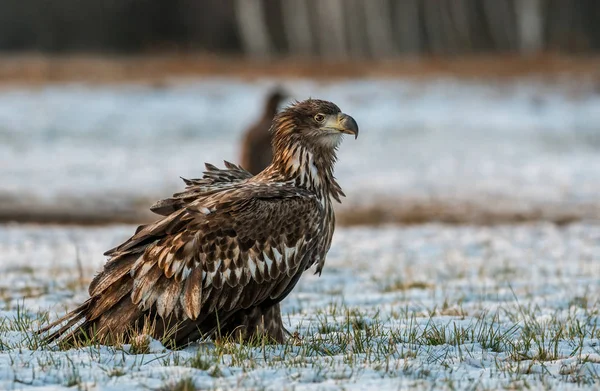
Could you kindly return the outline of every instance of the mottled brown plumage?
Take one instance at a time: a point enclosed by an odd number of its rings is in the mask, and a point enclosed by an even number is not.
[[[277,109],[286,96],[283,91],[278,88],[271,92],[267,98],[261,118],[246,131],[241,146],[241,167],[255,175],[259,173],[269,165],[271,164],[273,155],[271,145],[271,134],[270,129],[273,119],[277,113]]]
[[[208,164],[202,179],[185,180],[186,190],[156,204],[150,209],[164,217],[153,223],[140,226],[131,238],[106,253],[110,258],[89,286],[90,299],[61,319],[41,331],[53,330],[47,340],[74,339],[94,334],[101,342],[112,343],[119,335],[127,340],[130,331],[149,330],[153,337],[163,340],[167,335],[174,345],[184,345],[199,338],[217,335],[231,335],[245,339],[265,334],[276,342],[282,342],[285,336],[278,303],[289,294],[304,271],[316,264],[318,274],[322,270],[331,241],[335,224],[331,198],[339,201],[343,193],[332,175],[336,149],[343,133],[358,134],[356,122],[332,103],[318,100],[307,100],[288,107],[275,117],[273,124],[274,163],[255,177],[238,166],[226,162],[223,170]]]

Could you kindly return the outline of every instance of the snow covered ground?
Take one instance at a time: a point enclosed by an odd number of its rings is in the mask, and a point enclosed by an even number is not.
[[[135,228],[129,225],[92,228],[62,226],[0,225],[0,389],[24,389],[35,387],[51,390],[73,387],[102,390],[135,389],[184,389],[184,385],[210,389],[295,390],[396,390],[410,387],[445,389],[551,388],[556,389],[597,388],[600,383],[600,225],[578,223],[562,227],[546,224],[509,225],[492,227],[428,225],[410,227],[338,228],[322,277],[307,273],[283,304],[285,325],[303,338],[281,346],[242,346],[234,344],[199,344],[180,351],[168,351],[157,341],[151,341],[148,346],[92,347],[62,351],[52,346],[41,346],[31,332],[47,314],[53,319],[86,297],[86,283],[104,261],[101,253],[127,237]]]
[[[168,83],[160,86],[125,85],[111,86],[91,86],[72,84],[0,90],[0,212],[61,210],[71,214],[145,209],[154,201],[182,188],[179,176],[198,177],[205,162],[237,161],[241,131],[260,114],[265,93],[276,83],[284,85],[295,98],[317,97],[332,100],[358,121],[361,131],[358,141],[349,139],[342,145],[336,173],[348,196],[347,205],[372,205],[388,200],[395,204],[427,202],[456,202],[523,214],[565,210],[578,216],[599,217],[600,169],[600,94],[585,80],[516,79],[512,81],[464,81],[445,79],[422,81],[398,80],[357,80],[331,83],[307,80],[269,80],[201,79]]]
[[[236,161],[242,130],[259,114],[265,93],[279,82],[298,100],[310,96],[332,100],[359,122],[360,138],[343,142],[336,173],[348,196],[344,204],[353,213],[378,214],[370,207],[380,207],[389,215],[421,205],[443,212],[440,203],[456,204],[459,217],[483,211],[535,217],[564,216],[553,221],[583,220],[563,227],[545,223],[491,226],[450,226],[429,224],[416,227],[338,228],[322,277],[307,274],[283,305],[287,327],[302,337],[283,346],[250,346],[204,343],[179,351],[166,350],[157,340],[142,346],[92,347],[64,351],[44,344],[30,332],[85,299],[87,283],[104,261],[102,253],[130,235],[135,227],[122,225],[101,227],[0,225],[0,390],[40,387],[50,390],[76,386],[81,389],[184,389],[187,384],[203,389],[334,390],[425,388],[594,388],[600,385],[600,226],[594,219],[600,220],[600,92],[584,80],[516,79],[512,81],[406,80],[359,80],[330,83],[306,80],[265,80],[206,79],[170,82],[159,86],[128,85],[94,86],[72,84],[0,90],[0,217],[39,213],[90,214],[123,214],[143,208],[182,187],[178,176],[198,177],[205,162]]]

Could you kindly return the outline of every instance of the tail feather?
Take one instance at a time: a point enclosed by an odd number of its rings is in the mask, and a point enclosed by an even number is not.
[[[37,331],[38,334],[45,334],[57,326],[67,321],[67,323],[43,338],[46,343],[50,343],[58,339],[67,335],[66,333],[78,323],[85,319],[85,315],[92,304],[92,299],[89,299],[81,305],[55,321]]]
[[[38,330],[37,334],[51,333],[43,337],[44,343],[51,343],[56,341],[77,343],[92,339],[101,343],[114,343],[118,341],[127,342],[129,338],[129,333],[142,329],[143,324],[138,321],[143,317],[143,311],[133,304],[129,296],[124,296],[115,304],[109,305],[94,298],[88,300],[82,305],[56,321]],[[67,322],[56,330],[51,330],[66,321]]]
[[[101,341],[114,343],[113,339],[122,337],[124,342],[128,342],[129,337],[128,333],[141,331],[143,327],[143,318],[144,312],[135,305],[131,300],[129,296],[125,296],[115,305],[101,315],[94,321],[95,331]]]
[[[94,297],[94,296],[98,295],[107,289],[123,277],[128,275],[137,259],[142,255],[138,253],[133,254],[128,254],[124,256],[115,258],[106,263],[104,267],[104,270],[95,277],[90,284],[88,289],[90,296]]]
[[[102,297],[97,299],[93,306],[88,309],[86,315],[86,319],[90,321],[101,318],[104,314],[111,310],[125,298],[131,301],[130,295],[133,288],[133,280],[129,276],[125,276],[119,281],[110,287],[104,292]]]
[[[109,333],[124,334],[142,312],[131,301],[130,294],[133,287],[133,280],[126,274],[114,282],[97,296],[93,296],[81,305],[50,324],[38,330],[38,334],[46,334],[43,339],[47,344],[58,340],[77,343],[88,340],[92,338],[98,341],[103,341]],[[53,331],[57,326],[61,327]]]

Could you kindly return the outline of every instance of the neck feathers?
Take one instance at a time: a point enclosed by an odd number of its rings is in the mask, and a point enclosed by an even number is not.
[[[324,196],[329,196],[341,203],[340,197],[345,196],[333,175],[333,170],[336,160],[335,147],[313,143],[309,145],[296,130],[298,123],[295,117],[284,112],[275,117],[271,131],[273,135],[272,141],[273,153],[273,163],[259,175],[262,177],[273,180],[286,181],[294,181],[297,186],[304,187]]]
[[[274,174],[284,180],[294,181],[297,186],[304,187],[324,196],[330,196],[337,201],[341,202],[340,197],[345,195],[342,191],[333,174],[333,167],[336,160],[335,151],[312,151],[304,147],[299,143],[297,143],[275,151],[273,163],[266,171],[272,175]]]

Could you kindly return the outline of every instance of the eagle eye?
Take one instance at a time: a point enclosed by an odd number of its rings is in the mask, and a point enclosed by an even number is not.
[[[324,121],[325,119],[325,115],[324,115],[320,113],[316,115],[315,116],[314,118],[315,120],[316,121],[320,123]]]

